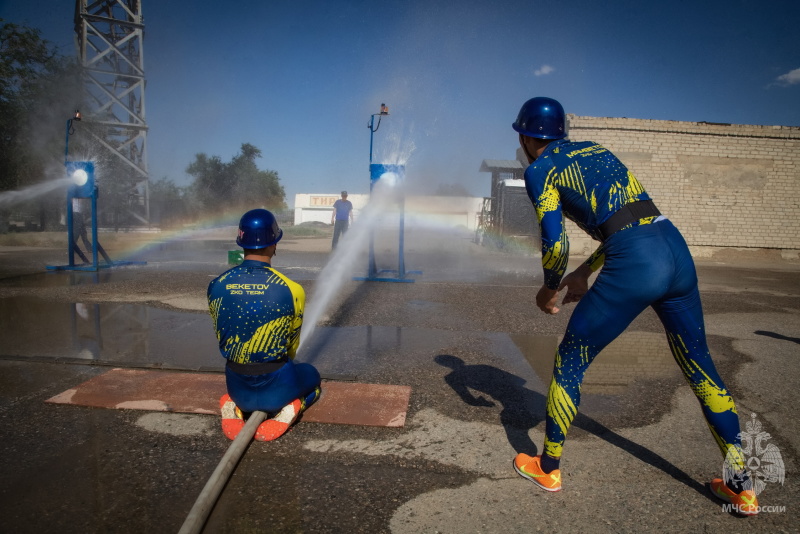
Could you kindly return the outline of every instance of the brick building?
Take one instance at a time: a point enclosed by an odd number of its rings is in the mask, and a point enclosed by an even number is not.
[[[800,247],[800,127],[742,125],[619,118],[588,117],[568,115],[569,138],[574,141],[592,140],[612,150],[643,184],[663,213],[677,224],[695,254],[702,254],[704,247],[779,249],[786,258],[796,258]],[[574,252],[579,253],[592,251],[596,245],[573,224],[569,223],[569,235]]]

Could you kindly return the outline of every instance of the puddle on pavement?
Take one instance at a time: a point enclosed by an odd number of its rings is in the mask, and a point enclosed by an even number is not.
[[[52,302],[34,297],[0,298],[0,316],[2,320],[0,331],[0,357],[27,359],[50,359],[68,362],[95,363],[132,367],[155,367],[192,370],[222,370],[225,363],[219,353],[211,319],[207,314],[168,310],[140,304],[122,303],[74,303]],[[320,327],[300,351],[297,361],[309,361],[318,367],[323,376],[350,379],[369,372],[385,355],[406,352],[424,353],[430,361],[434,352],[454,342],[458,334],[453,332],[420,335],[421,329],[365,326],[361,327]]]
[[[97,271],[50,271],[12,276],[0,279],[0,287],[9,288],[29,287],[42,288],[71,287],[76,286],[119,282],[139,279],[147,273],[156,270],[181,271],[206,271],[210,274],[219,274],[228,268],[227,264],[221,262],[203,262],[198,260],[193,262],[189,261],[181,261],[161,262],[151,261],[144,265],[115,266],[111,268],[102,268]]]
[[[182,312],[129,303],[71,303],[51,302],[33,297],[0,298],[0,357],[103,364],[124,367],[158,367],[170,369],[223,371],[224,361],[219,353],[210,317],[205,313]],[[385,326],[319,327],[300,349],[297,361],[313,363],[325,378],[371,382],[402,379],[405,373],[429,373],[438,355],[477,349],[506,360],[504,370],[523,379],[525,389],[546,395],[558,340],[555,336],[508,335],[503,333],[450,331],[420,328]],[[666,379],[677,385],[680,375],[662,333],[628,332],[619,337],[597,357],[587,372],[583,383],[581,411],[587,414],[616,413],[621,417],[652,418],[668,408],[667,403],[651,401],[648,408],[639,402],[643,386]],[[421,300],[408,304],[422,309],[435,308],[437,303]],[[639,406],[634,414],[627,413],[629,403]]]
[[[222,368],[224,362],[219,355],[210,317],[204,313],[190,313],[128,303],[73,303],[51,302],[33,297],[0,298],[0,316],[4,320],[0,332],[0,353],[6,357],[69,358],[115,364],[150,366],[159,365],[178,369]],[[464,333],[446,331],[386,326],[320,327],[299,351],[298,360],[311,362],[327,374],[355,376],[367,373],[383,355],[412,354],[431,355],[459,343]],[[603,351],[588,368],[581,392],[594,395],[623,395],[630,384],[642,379],[657,379],[675,376],[678,372],[663,335],[645,332],[626,332]],[[543,385],[549,384],[558,338],[554,336],[509,335],[511,339],[530,365]],[[88,283],[109,275],[105,273],[68,273],[70,284]],[[436,309],[437,303],[419,300],[410,302],[409,306],[420,309]],[[56,280],[45,274],[44,280]]]
[[[0,315],[3,326],[0,330],[0,351],[4,357],[71,359],[127,366],[161,366],[180,369],[222,368],[224,363],[219,355],[210,317],[206,314],[171,311],[138,304],[116,303],[69,303],[53,302],[31,297],[0,298]]]
[[[324,376],[352,376],[360,382],[402,381],[418,374],[430,375],[431,387],[437,387],[436,381],[442,370],[435,366],[450,367],[441,356],[450,355],[449,361],[463,364],[463,359],[455,354],[486,354],[494,363],[476,361],[463,367],[461,375],[471,388],[498,401],[509,414],[520,408],[537,417],[542,417],[558,340],[557,336],[529,336],[490,332],[469,332],[383,326],[356,326],[352,327],[318,327],[312,337],[300,350],[298,360],[312,362]],[[670,400],[676,388],[685,384],[663,333],[626,332],[606,348],[593,362],[586,374],[582,389],[581,415],[608,425],[641,426],[656,421],[670,409]],[[576,437],[586,433],[585,425],[576,423],[570,433]],[[423,307],[435,304],[425,301],[414,301],[409,305]],[[516,414],[524,421],[528,420],[525,415]]]
[[[579,416],[592,419],[612,428],[616,426],[639,426],[651,424],[660,419],[671,408],[670,400],[675,390],[685,384],[678,366],[672,356],[664,334],[632,331],[624,333],[602,351],[589,366],[582,383]],[[553,363],[559,340],[556,336],[535,336],[511,335],[512,340],[544,386],[542,391],[545,396],[552,376]],[[570,437],[576,438],[586,434],[586,429],[577,418],[570,431]]]
[[[386,374],[386,367],[393,366],[391,373],[403,372],[399,368],[419,361],[421,365],[429,364],[439,352],[458,343],[464,336],[463,332],[404,327],[385,326],[325,327],[318,326],[309,340],[300,347],[297,359],[315,365],[323,375],[358,377],[359,381],[369,381],[371,376],[382,373]]]
[[[107,283],[112,280],[112,272],[108,270],[102,270],[95,272],[71,271],[58,271],[44,272],[8,277],[0,280],[0,285],[4,287],[38,287],[42,288],[75,286],[92,284]],[[123,269],[116,269],[113,275],[115,281],[124,278],[127,274],[133,271],[129,268]]]
[[[365,372],[381,354],[408,357],[418,354],[425,355],[438,354],[444,349],[465,343],[463,332],[382,326],[363,326],[359,327],[318,327],[314,335],[301,350],[298,358],[320,366],[331,372],[358,374]],[[672,356],[664,334],[644,332],[625,332],[599,354],[586,373],[582,388],[583,394],[613,396],[624,395],[632,384],[643,381],[679,377],[681,373]],[[524,357],[543,386],[548,387],[552,374],[553,362],[559,339],[555,336],[529,336],[512,334],[508,336]],[[410,301],[408,306],[435,310],[438,303],[424,301]],[[481,337],[482,333],[476,332],[476,336]]]
[[[581,393],[596,395],[621,395],[626,393],[629,385],[641,380],[670,378],[680,374],[663,333],[637,332],[624,332],[600,353],[588,368],[582,384]],[[543,383],[549,384],[552,375],[553,363],[559,340],[556,336],[536,336],[510,335],[512,339]]]

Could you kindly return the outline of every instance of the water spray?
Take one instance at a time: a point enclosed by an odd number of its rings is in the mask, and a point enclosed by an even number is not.
[[[357,268],[357,264],[362,258],[368,242],[371,244],[374,228],[392,205],[395,191],[388,183],[377,183],[373,189],[369,202],[362,210],[351,228],[343,236],[317,278],[312,297],[308,299],[304,317],[304,324],[301,331],[300,348],[304,346],[305,341],[311,338],[318,322],[342,289],[343,285]]]
[[[73,183],[71,178],[67,177],[63,177],[58,179],[45,181],[17,191],[7,191],[0,194],[0,208],[10,206],[28,201],[63,187],[65,187]]]

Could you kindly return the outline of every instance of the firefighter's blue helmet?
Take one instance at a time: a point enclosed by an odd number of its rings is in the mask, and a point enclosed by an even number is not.
[[[275,244],[282,238],[283,233],[279,226],[275,217],[271,212],[265,209],[255,209],[247,212],[241,217],[236,241],[237,245],[245,249],[262,249]]]
[[[565,114],[563,108],[559,102],[551,98],[543,97],[535,97],[525,102],[520,110],[517,119],[512,125],[513,129],[519,133],[530,137],[544,139],[563,139],[566,135],[566,127]]]

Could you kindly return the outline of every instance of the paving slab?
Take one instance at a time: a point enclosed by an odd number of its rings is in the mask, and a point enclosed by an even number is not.
[[[126,409],[201,414],[219,414],[219,398],[226,392],[225,375],[213,373],[193,373],[114,368],[46,400],[54,404],[67,404],[115,409]],[[409,386],[323,381],[321,398],[303,414],[303,421],[309,422],[353,425],[395,427],[404,427],[411,390]]]

